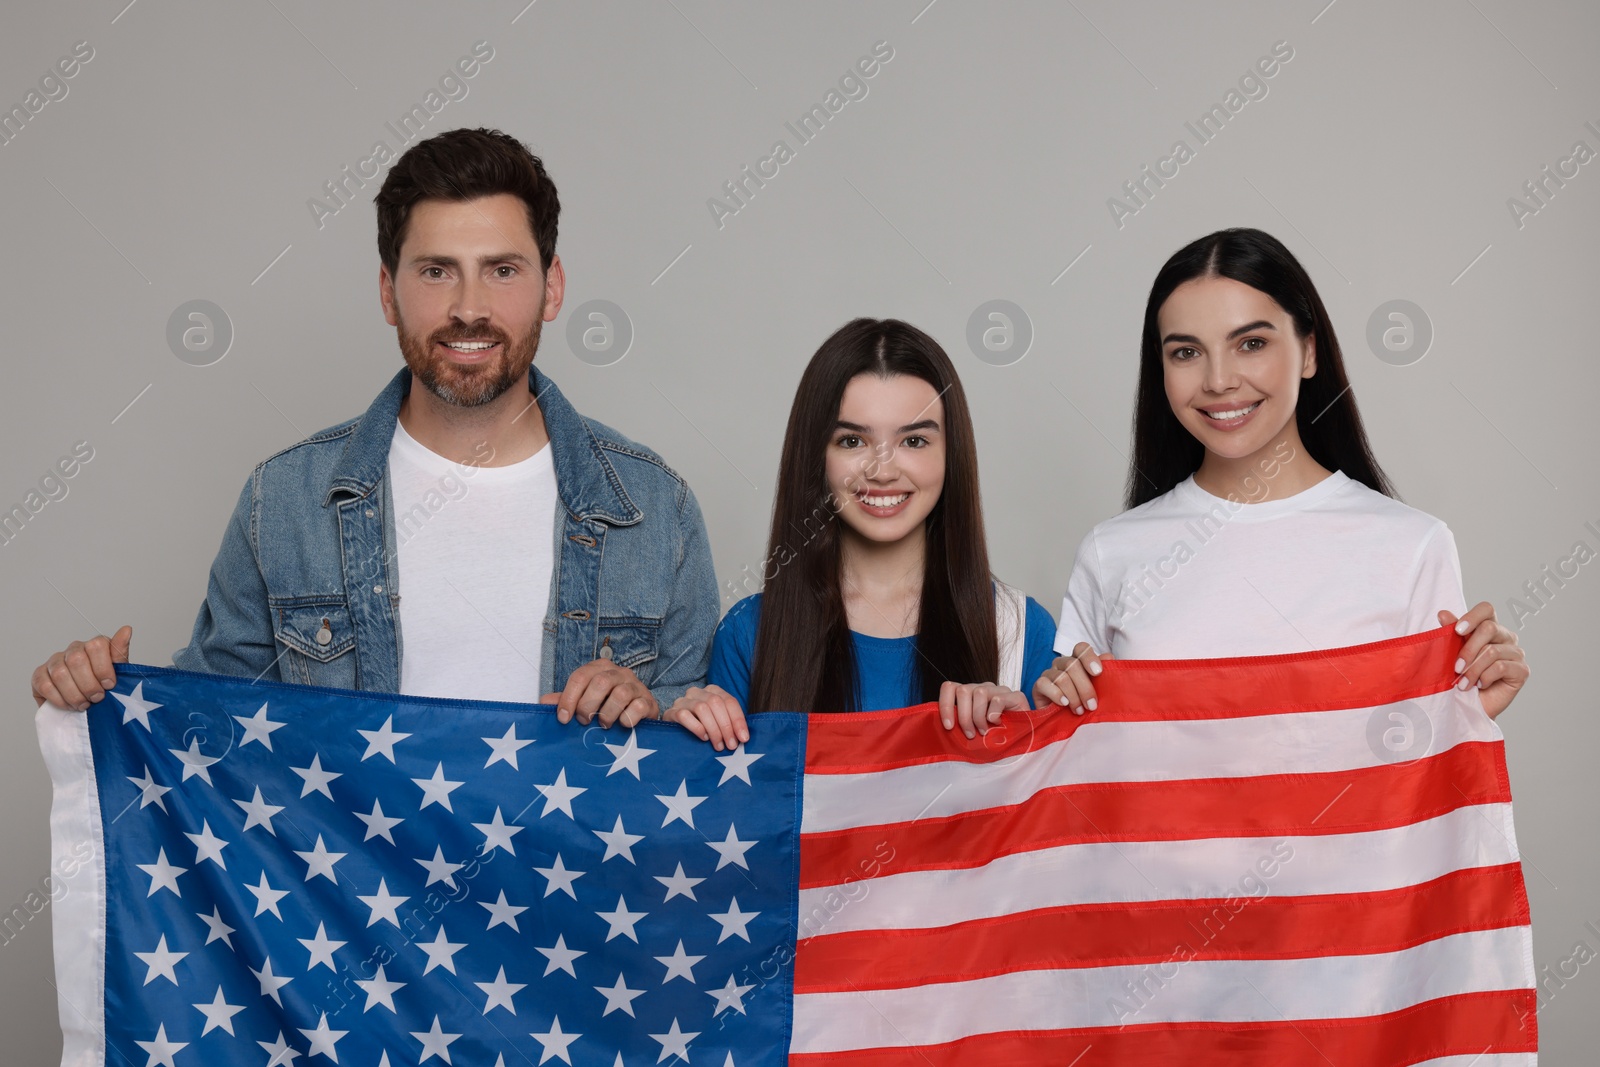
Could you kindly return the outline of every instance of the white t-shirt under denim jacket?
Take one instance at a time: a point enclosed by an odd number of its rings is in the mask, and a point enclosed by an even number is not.
[[[1069,654],[1080,641],[1124,659],[1220,658],[1280,654],[1361,644],[1437,628],[1437,610],[1465,611],[1459,562],[1452,534],[1443,521],[1372,490],[1337,471],[1310,488],[1287,498],[1251,503],[1217,497],[1196,485],[1192,476],[1167,493],[1095,526],[1079,545],[1054,646],[1058,654]]]

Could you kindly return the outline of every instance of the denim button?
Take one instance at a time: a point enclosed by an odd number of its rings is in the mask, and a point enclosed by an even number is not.
[[[381,594],[383,591],[383,586],[381,584],[373,586],[373,592],[376,594]]]
[[[371,518],[375,517],[375,511],[369,507],[365,512],[366,517]]]

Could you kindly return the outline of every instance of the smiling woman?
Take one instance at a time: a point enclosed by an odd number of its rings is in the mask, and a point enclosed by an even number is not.
[[[1235,229],[1210,234],[1174,254],[1158,273],[1146,305],[1126,512],[1096,525],[1079,547],[1054,648],[1062,655],[1035,685],[1035,698],[1093,710],[1100,655],[1145,659],[1196,659],[1287,654],[1367,643],[1452,625],[1469,637],[1457,667],[1460,688],[1477,685],[1487,714],[1498,715],[1529,675],[1519,647],[1487,602],[1466,611],[1454,538],[1443,521],[1400,503],[1369,447],[1329,315],[1304,268],[1281,242],[1259,230]],[[1186,550],[1186,536],[1204,528],[1204,552]],[[1148,582],[1153,563],[1161,580]]]
[[[736,603],[716,632],[707,689],[692,689],[667,714],[719,748],[746,740],[744,711],[793,710],[845,711],[891,709],[938,700],[946,729],[959,725],[969,738],[988,729],[1004,710],[1029,707],[1020,687],[1048,664],[1054,624],[1046,609],[995,579],[990,570],[983,524],[974,433],[964,391],[946,352],[924,332],[897,320],[858,319],[841,328],[819,348],[804,371],[792,406],[780,462],[769,557],[788,559],[771,573],[764,592]],[[810,533],[822,504],[828,518]],[[799,548],[790,548],[801,530],[808,530]]]

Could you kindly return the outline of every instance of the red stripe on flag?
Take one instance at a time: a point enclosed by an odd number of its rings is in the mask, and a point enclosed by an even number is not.
[[[986,1034],[940,1045],[789,1055],[790,1067],[837,1064],[853,1067],[952,1067],[981,1064],[1143,1067],[1237,1067],[1240,1063],[1271,1064],[1275,1067],[1327,1067],[1332,1064],[1366,1067],[1401,1067],[1436,1057],[1537,1051],[1534,990],[1510,990],[1445,997],[1387,1015],[1349,1019],[1175,1024],[1047,1032]]]
[[[1113,840],[1165,840],[1352,833],[1392,828],[1426,820],[1467,805],[1510,802],[1510,789],[1502,776],[1503,742],[1467,742],[1425,759],[1352,771],[1162,782],[1097,783],[1045,789],[1022,803],[940,818],[802,835],[800,885],[804,889],[859,880],[867,870],[881,876],[919,870],[977,868],[1001,856],[1083,842]],[[896,860],[880,863],[886,845]]]
[[[1282,959],[1395,952],[1451,934],[1528,924],[1529,909],[1519,864],[1457,871],[1422,885],[1375,893],[1097,904],[1039,910],[926,930],[863,931],[820,935],[797,942],[793,991],[797,994],[900,988],[1030,970],[1169,963],[1191,959]]]
[[[1449,627],[1349,648],[1274,656],[1217,660],[1105,661],[1105,673],[1095,681],[1099,719],[1117,721],[1192,720],[1379,706],[1442,691],[1455,682],[1454,664],[1464,640]],[[1055,709],[1007,715],[1003,730],[969,740],[957,730],[945,731],[931,703],[908,715],[902,710],[849,714],[811,714],[805,767],[808,774],[857,773],[938,761],[995,762],[1070,736],[1082,718]],[[1218,688],[1216,670],[1225,668],[1230,684]]]

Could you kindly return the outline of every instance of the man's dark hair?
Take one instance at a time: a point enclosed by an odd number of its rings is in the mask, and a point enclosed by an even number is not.
[[[540,159],[521,142],[497,129],[454,129],[419,142],[395,161],[374,201],[377,209],[377,239],[381,262],[394,276],[412,208],[420,201],[431,199],[465,201],[498,194],[512,194],[525,202],[531,232],[536,240],[543,270],[548,272],[555,252],[560,207],[557,192]]]

